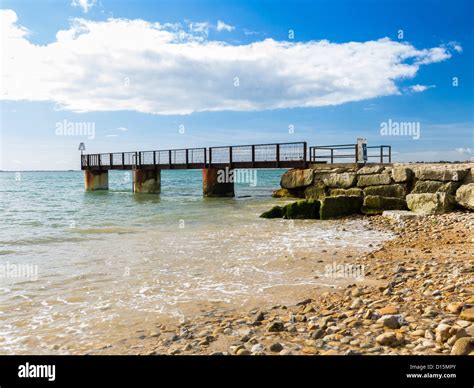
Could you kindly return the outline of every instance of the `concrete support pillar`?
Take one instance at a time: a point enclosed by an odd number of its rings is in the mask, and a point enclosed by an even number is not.
[[[137,193],[157,193],[157,194],[161,192],[161,169],[152,169],[136,168],[133,172],[133,191]]]
[[[233,169],[225,168],[226,169],[212,168],[207,168],[202,170],[203,180],[203,195],[206,197],[234,197],[234,173]]]
[[[108,170],[104,170],[100,171],[96,170],[84,170],[84,177],[85,189],[86,191],[103,190],[108,190]]]

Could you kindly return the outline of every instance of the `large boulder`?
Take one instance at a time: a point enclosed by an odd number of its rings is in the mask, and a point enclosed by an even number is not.
[[[450,181],[462,181],[466,177],[468,173],[468,169],[456,169],[443,167],[435,168],[428,166],[423,166],[415,169],[415,174],[416,178],[420,180],[443,181],[445,182]]]
[[[412,219],[422,217],[422,216],[416,213],[406,210],[387,210],[382,212],[382,217],[390,219],[399,222],[403,222],[403,221]]]
[[[281,189],[277,189],[272,192],[272,197],[277,198],[281,198],[290,197],[292,196],[288,189],[284,188],[279,188]]]
[[[416,182],[416,183],[411,192],[413,194],[430,193],[443,192],[454,195],[456,191],[459,186],[458,182],[427,181],[420,180]]]
[[[394,167],[392,171],[392,177],[395,182],[400,183],[410,182],[413,176],[413,172],[411,169],[403,167]]]
[[[469,183],[471,184],[464,185],[458,188],[456,192],[456,200],[459,205],[470,210],[474,210],[474,183]]]
[[[312,200],[301,200],[286,205],[282,207],[280,206],[275,206],[269,210],[265,212],[260,215],[261,218],[274,218],[297,219],[318,219],[319,217],[320,202]]]
[[[358,177],[357,186],[359,187],[374,186],[383,185],[387,185],[391,183],[391,178],[390,174],[389,174],[385,172],[379,174],[365,175],[361,175]]]
[[[388,197],[404,198],[407,194],[407,189],[405,185],[399,184],[392,184],[390,185],[369,186],[364,189],[364,195],[372,195]]]
[[[365,166],[358,170],[357,173],[358,175],[375,174],[381,173],[385,168],[384,166],[376,165],[372,166]]]
[[[407,195],[406,199],[408,207],[411,211],[421,214],[440,214],[448,212],[454,209],[455,203],[454,197],[452,195],[445,193],[425,193],[421,194],[411,194]]]
[[[325,185],[321,182],[317,182],[313,185],[307,187],[304,192],[304,195],[306,199],[320,200],[326,196],[327,194],[327,189]]]
[[[329,195],[332,196],[363,196],[364,194],[362,190],[362,189],[354,187],[355,188],[343,189],[339,188],[331,189],[329,191]]]
[[[369,195],[364,198],[362,210],[363,214],[382,214],[386,210],[407,210],[407,205],[405,200],[400,198],[392,197],[388,197],[376,195]]]
[[[284,206],[282,209],[282,214],[283,218],[288,219],[319,219],[320,202],[315,200],[301,200]]]
[[[320,216],[321,220],[338,218],[353,214],[359,213],[364,199],[360,196],[329,196],[331,197],[326,197],[321,201]]]
[[[279,188],[281,189],[277,189],[272,192],[272,197],[277,198],[305,198],[304,192],[306,188],[289,189],[283,188]]]
[[[292,169],[287,171],[282,175],[280,184],[282,188],[290,189],[301,188],[313,184],[314,174],[312,169]]]
[[[280,206],[274,206],[273,208],[265,212],[260,215],[261,218],[282,218],[283,216],[283,208]]]
[[[356,181],[356,173],[347,172],[343,173],[332,173],[322,178],[323,183],[327,186],[331,188],[349,188],[355,185]]]
[[[474,183],[474,167],[472,167],[468,169],[468,172],[466,176],[463,181],[463,185],[464,184]]]

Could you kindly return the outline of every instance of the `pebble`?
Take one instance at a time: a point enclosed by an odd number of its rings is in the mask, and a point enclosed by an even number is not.
[[[324,330],[320,329],[317,329],[311,334],[311,338],[315,340],[323,337],[325,333]]]
[[[378,310],[378,313],[382,315],[393,315],[398,314],[399,310],[399,308],[395,306],[387,306]]]
[[[392,329],[398,329],[401,325],[401,316],[399,315],[385,315],[383,316],[377,320],[377,323],[381,324],[385,327]]]
[[[244,348],[245,349],[239,349],[236,354],[236,355],[240,356],[249,355],[251,354],[250,351]]]
[[[257,344],[253,345],[250,351],[253,353],[260,353],[264,352],[265,348],[262,344]]]
[[[462,320],[471,321],[469,322],[474,322],[474,307],[471,307],[467,308],[463,308],[459,316]]]
[[[280,332],[285,330],[285,327],[283,322],[279,321],[274,321],[268,325],[267,330],[269,332]]]
[[[458,339],[454,344],[451,350],[451,355],[470,355],[474,353],[474,337],[465,337]]]
[[[271,345],[269,349],[271,350],[269,351],[276,352],[281,352],[279,351],[283,350],[283,345],[277,342]]]

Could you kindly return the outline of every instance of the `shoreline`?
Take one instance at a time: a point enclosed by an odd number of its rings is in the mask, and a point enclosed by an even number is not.
[[[365,217],[373,229],[394,234],[394,238],[384,242],[383,246],[368,253],[349,257],[351,264],[365,265],[365,277],[362,282],[354,281],[341,290],[308,290],[307,295],[296,304],[288,306],[264,306],[247,311],[235,311],[231,309],[212,309],[179,323],[157,323],[155,331],[138,333],[134,336],[92,351],[87,354],[186,355],[278,355],[393,354],[467,354],[474,352],[474,278],[473,274],[474,232],[474,213],[455,212],[441,215],[417,217],[405,220],[390,220],[381,216]]]

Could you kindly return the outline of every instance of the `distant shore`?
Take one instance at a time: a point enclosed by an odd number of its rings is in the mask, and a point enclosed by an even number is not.
[[[474,213],[456,212],[449,214],[411,218],[406,220],[391,220],[378,216],[367,218],[374,229],[392,231],[397,236],[372,253],[352,257],[350,262],[365,265],[365,279],[354,282],[341,291],[309,290],[307,296],[298,303],[290,306],[275,305],[244,312],[212,310],[180,323],[167,325],[157,322],[156,331],[139,333],[135,336],[90,352],[92,354],[177,354],[252,355],[271,354],[276,355],[389,354],[474,354],[474,286],[472,277],[474,261]]]

